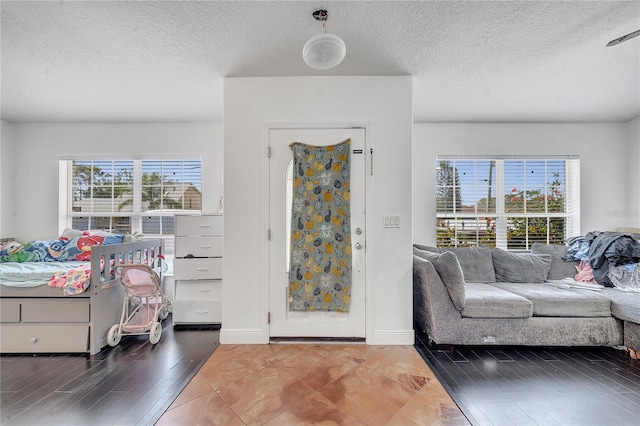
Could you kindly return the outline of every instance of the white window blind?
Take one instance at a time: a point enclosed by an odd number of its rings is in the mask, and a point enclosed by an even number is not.
[[[82,230],[99,230],[122,234],[143,233],[146,238],[165,238],[165,253],[173,254],[174,214],[181,212],[200,213],[202,206],[202,172],[200,160],[150,160],[74,159],[60,161],[60,229],[71,228]]]
[[[580,190],[579,186],[580,166],[579,159],[574,157],[510,157],[470,158],[439,156],[436,161],[436,225],[438,246],[471,246],[484,245],[512,250],[529,250],[533,242],[561,243],[568,237],[580,235]]]

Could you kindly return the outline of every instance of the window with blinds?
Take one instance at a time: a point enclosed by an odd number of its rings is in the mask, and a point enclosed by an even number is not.
[[[442,247],[458,247],[484,245],[512,250],[529,250],[533,242],[562,243],[567,237],[579,235],[580,230],[580,190],[579,185],[580,163],[578,158],[570,157],[539,158],[535,157],[514,157],[468,158],[439,156],[436,161],[436,220],[437,246]]]
[[[147,237],[156,238],[160,237],[166,239],[165,253],[171,254],[174,229],[174,214],[178,212],[200,212],[202,207],[202,172],[200,160],[119,160],[102,159],[98,160],[60,160],[60,228],[72,228],[82,230],[99,230],[122,234],[143,233]]]

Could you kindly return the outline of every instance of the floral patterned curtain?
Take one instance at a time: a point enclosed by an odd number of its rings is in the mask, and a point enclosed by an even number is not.
[[[350,231],[350,138],[338,144],[327,146],[313,146],[295,142],[290,145],[293,155],[293,192],[291,230],[291,251],[289,278],[289,309],[293,311],[331,311],[348,312],[350,308],[352,264],[352,253]]]

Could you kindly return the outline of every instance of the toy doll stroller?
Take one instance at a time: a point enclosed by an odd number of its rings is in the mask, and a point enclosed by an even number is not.
[[[160,278],[150,266],[145,264],[125,264],[115,266],[115,272],[120,282],[125,288],[120,322],[111,327],[107,336],[107,342],[112,347],[118,345],[123,335],[141,335],[148,334],[150,343],[155,344],[159,342],[162,331],[161,321],[169,315],[170,301],[163,293],[160,282]]]

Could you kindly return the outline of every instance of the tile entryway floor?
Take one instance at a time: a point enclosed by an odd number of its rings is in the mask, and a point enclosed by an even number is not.
[[[329,344],[271,344],[267,345],[220,345],[160,419],[156,425],[200,424],[231,425],[288,425],[311,424],[344,425],[434,425],[438,424],[469,425],[467,420],[417,352],[413,346],[380,346]]]

